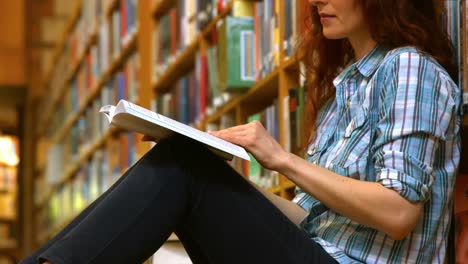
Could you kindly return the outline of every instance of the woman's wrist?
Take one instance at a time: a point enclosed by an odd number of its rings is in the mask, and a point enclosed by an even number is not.
[[[279,156],[278,154],[278,159],[277,166],[274,170],[284,175],[290,168],[293,161],[294,154],[291,153],[286,151],[283,151]]]

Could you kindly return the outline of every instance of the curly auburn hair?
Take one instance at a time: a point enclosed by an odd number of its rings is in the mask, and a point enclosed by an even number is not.
[[[406,46],[412,46],[432,56],[445,68],[452,78],[456,81],[457,70],[452,45],[441,19],[444,12],[443,1],[435,0],[430,4],[428,0],[361,0],[364,16],[372,37],[377,43],[390,49]],[[335,88],[332,82],[342,68],[352,60],[354,56],[352,47],[347,39],[328,39],[324,37],[318,11],[316,6],[310,5],[309,15],[306,20],[306,30],[297,46],[306,69],[306,89],[307,93],[306,106],[303,123],[306,129],[303,136],[304,148],[314,139],[316,132],[316,120],[318,111],[326,102],[335,96]]]

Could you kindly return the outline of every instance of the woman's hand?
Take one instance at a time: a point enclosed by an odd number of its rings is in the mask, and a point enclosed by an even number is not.
[[[233,127],[217,131],[210,131],[207,133],[243,147],[254,156],[259,163],[264,167],[271,170],[277,170],[277,168],[281,167],[285,159],[287,153],[275,139],[270,135],[259,121],[254,121],[247,124]]]

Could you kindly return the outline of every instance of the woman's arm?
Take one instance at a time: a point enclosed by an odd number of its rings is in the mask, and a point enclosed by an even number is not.
[[[333,210],[359,223],[372,227],[385,233],[395,239],[402,239],[414,228],[421,213],[422,203],[411,203],[396,192],[383,186],[378,183],[361,181],[341,176],[326,169],[310,163],[299,157],[287,152],[269,135],[260,122],[255,121],[251,123],[210,133],[226,140],[245,147],[266,168],[277,171],[290,179],[305,191],[319,200]],[[269,199],[294,222],[298,223],[304,217],[297,205],[293,206],[290,202]]]
[[[299,186],[304,191],[319,200],[333,210],[357,222],[384,232],[394,239],[397,240],[404,238],[413,229],[417,223],[422,210],[422,203],[411,203],[396,192],[390,189],[384,187],[379,183],[362,181],[342,176],[307,161],[291,153],[283,153],[283,161],[277,169],[281,174],[285,175]]]

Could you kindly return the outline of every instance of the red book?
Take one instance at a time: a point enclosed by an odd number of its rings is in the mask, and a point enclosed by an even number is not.
[[[120,0],[120,28],[121,34],[120,34],[122,46],[125,46],[126,44],[124,40],[126,39],[127,35],[127,9],[126,0]]]
[[[260,79],[261,61],[261,56],[260,29],[260,17],[258,16],[257,9],[259,4],[258,3],[254,3],[254,30],[255,50],[255,63],[256,79],[258,80]]]
[[[208,92],[208,63],[206,54],[204,54],[200,56],[201,63],[200,76],[200,115],[202,121],[205,117],[206,111]]]
[[[86,57],[86,84],[88,92],[87,94],[91,93],[90,92],[93,88],[92,70],[92,58],[89,52]]]
[[[171,35],[170,33],[171,39],[171,54],[174,55],[177,53],[177,46],[178,42],[177,35],[177,29],[178,25],[177,16],[177,10],[176,8],[172,8],[170,12],[170,19]]]

